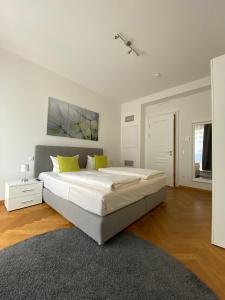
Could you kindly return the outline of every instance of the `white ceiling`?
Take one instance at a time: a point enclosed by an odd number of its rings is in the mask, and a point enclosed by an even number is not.
[[[127,101],[209,75],[209,59],[225,52],[225,0],[219,0],[0,0],[0,47],[9,50],[70,79],[109,98],[121,102]],[[133,54],[127,55],[127,50],[121,41],[113,39],[114,33],[121,32],[133,39],[136,47],[144,51],[144,56],[137,57]],[[162,73],[162,77],[157,79],[152,76],[157,72]]]

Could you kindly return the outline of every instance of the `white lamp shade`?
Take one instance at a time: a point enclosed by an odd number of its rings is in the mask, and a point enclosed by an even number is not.
[[[23,172],[28,172],[29,170],[29,164],[21,164],[20,171]]]

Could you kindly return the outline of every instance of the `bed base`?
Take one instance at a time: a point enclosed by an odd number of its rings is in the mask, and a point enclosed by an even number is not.
[[[165,200],[166,186],[159,190],[159,191],[148,196],[130,205],[120,209],[108,215],[104,216],[100,216],[90,212],[82,208],[70,201],[64,199],[56,195],[44,187],[43,191],[43,199],[47,204],[88,235],[93,239],[100,245],[104,244],[108,240],[134,222],[157,206]]]

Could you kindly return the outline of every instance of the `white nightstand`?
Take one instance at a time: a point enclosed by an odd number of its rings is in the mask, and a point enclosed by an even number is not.
[[[35,179],[33,179],[26,182],[22,182],[21,180],[14,181],[10,181],[6,182],[5,187],[5,205],[7,210],[10,211],[42,203],[42,190],[43,184],[42,182]]]

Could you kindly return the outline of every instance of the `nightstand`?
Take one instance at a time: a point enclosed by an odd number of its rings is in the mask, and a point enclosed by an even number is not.
[[[16,181],[10,181],[6,182],[5,187],[5,205],[7,210],[10,211],[42,203],[42,190],[43,184],[42,182],[35,179],[31,179],[30,181],[24,182],[18,180]]]

